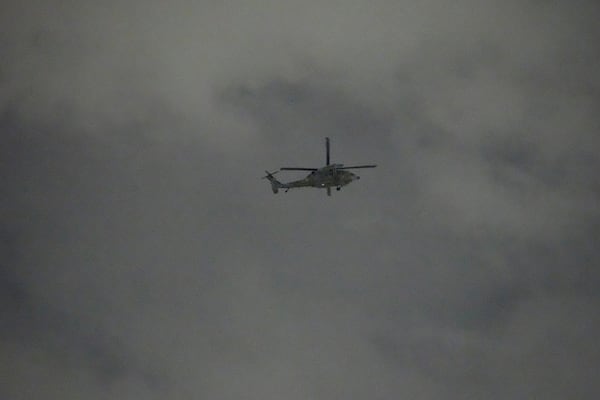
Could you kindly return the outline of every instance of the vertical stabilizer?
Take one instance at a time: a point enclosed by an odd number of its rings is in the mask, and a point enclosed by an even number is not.
[[[263,177],[269,180],[272,188],[273,193],[278,193],[278,189],[282,187],[282,185],[273,175],[277,172],[273,173],[269,173],[268,171],[265,171],[267,175]]]

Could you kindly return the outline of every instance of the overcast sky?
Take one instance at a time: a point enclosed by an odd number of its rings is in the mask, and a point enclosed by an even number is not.
[[[0,399],[35,399],[597,399],[598,392],[600,308],[600,155],[600,6],[594,1],[369,0],[237,1],[4,1],[0,18]],[[324,137],[332,138],[332,162],[379,164],[377,169],[359,171],[362,179],[327,197],[325,191],[309,188],[274,195],[261,175],[284,166],[321,166],[324,162]],[[300,179],[301,172],[281,172],[281,181]]]

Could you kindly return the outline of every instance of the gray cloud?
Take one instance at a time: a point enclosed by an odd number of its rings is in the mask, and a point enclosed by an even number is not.
[[[596,48],[598,7],[593,2],[477,2],[464,0],[451,6],[437,1],[401,2],[228,2],[112,4],[30,2],[8,5],[1,14],[0,119],[1,198],[0,297],[1,397],[6,398],[358,398],[594,398],[599,357],[594,335],[598,328],[598,182],[599,79]],[[329,199],[319,190],[300,190],[274,196],[260,177],[263,171],[287,165],[321,165],[324,136],[332,137],[332,159],[345,163],[375,162],[380,166]]]

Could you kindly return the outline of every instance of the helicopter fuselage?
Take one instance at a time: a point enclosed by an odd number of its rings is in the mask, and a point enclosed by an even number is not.
[[[282,188],[312,187],[319,188],[335,187],[338,188],[347,185],[353,181],[361,178],[350,171],[344,170],[337,170],[336,167],[340,167],[342,164],[335,164],[310,172],[304,179],[293,181],[286,183],[282,183]]]

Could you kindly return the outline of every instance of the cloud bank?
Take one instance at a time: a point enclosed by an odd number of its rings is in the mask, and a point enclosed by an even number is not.
[[[0,397],[14,399],[45,398],[173,398],[200,397],[261,399],[400,398],[592,398],[599,389],[593,373],[598,367],[598,249],[598,149],[600,83],[597,22],[600,10],[593,2],[530,1],[526,2],[350,1],[291,2],[257,1],[54,3],[30,1],[4,5],[0,20],[0,119],[2,174],[0,245]],[[316,189],[274,195],[260,178],[262,171],[288,165],[321,166],[324,136],[332,137],[332,159],[344,163],[376,162],[379,166],[329,199]]]

